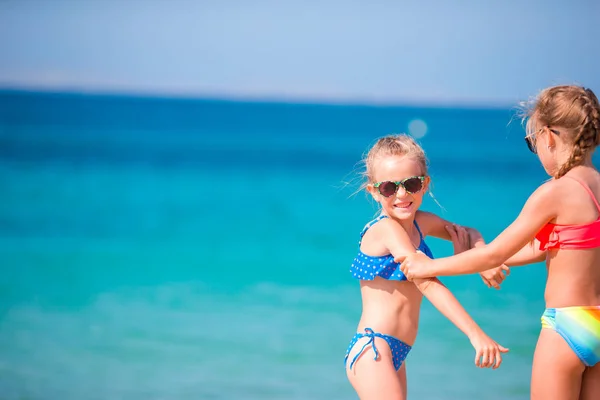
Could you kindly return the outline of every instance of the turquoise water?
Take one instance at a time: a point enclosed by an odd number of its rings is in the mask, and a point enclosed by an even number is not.
[[[435,199],[427,198],[423,207],[457,223],[477,227],[489,241],[515,218],[526,198],[546,177],[536,157],[526,150],[519,122],[508,124],[515,110],[455,109],[302,105],[0,92],[0,399],[356,399],[346,379],[342,359],[360,315],[359,291],[348,271],[361,229],[377,210],[357,188],[356,167],[364,150],[380,135],[406,131],[411,121],[418,118],[427,124],[427,134],[420,140],[429,156]],[[442,279],[487,332],[511,350],[499,371],[478,370],[473,364],[474,354],[467,339],[425,300],[418,342],[407,360],[410,398],[445,399],[527,399],[531,361],[543,308],[544,266],[540,264],[513,271],[500,292],[486,288],[476,276]],[[451,253],[449,244],[431,238],[430,245],[438,257]]]

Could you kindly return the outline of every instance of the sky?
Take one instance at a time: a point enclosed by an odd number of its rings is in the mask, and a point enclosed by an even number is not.
[[[345,103],[503,105],[527,99],[546,86],[569,83],[585,85],[600,93],[600,1],[594,0],[453,0],[394,1],[312,0],[170,0],[0,0],[0,89],[36,89],[65,91],[125,93],[211,98],[256,99]]]

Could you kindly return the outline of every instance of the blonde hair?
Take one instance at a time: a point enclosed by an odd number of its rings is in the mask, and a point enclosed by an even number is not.
[[[428,167],[428,161],[422,148],[413,138],[405,134],[398,134],[394,135],[389,135],[378,139],[366,154],[363,159],[364,169],[362,173],[363,179],[362,189],[366,188],[367,185],[374,182],[374,165],[376,160],[382,157],[389,156],[404,156],[412,158],[421,165],[423,175],[427,175]]]
[[[583,163],[594,151],[600,143],[600,105],[596,96],[591,89],[573,85],[561,85],[544,89],[523,113],[523,118],[527,121],[526,128],[527,134],[531,135],[539,129],[546,126],[555,127],[564,135],[563,139],[572,146],[570,157],[560,168],[554,177],[559,178],[563,176],[574,167]]]

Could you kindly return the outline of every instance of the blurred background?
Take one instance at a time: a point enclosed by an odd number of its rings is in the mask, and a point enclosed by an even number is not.
[[[547,178],[536,156],[527,151],[517,106],[551,84],[582,84],[600,93],[600,3],[593,1],[340,1],[227,1],[1,0],[0,11],[0,399],[356,399],[345,375],[343,357],[360,317],[359,289],[349,272],[361,228],[378,210],[359,189],[360,157],[379,136],[405,132],[417,138],[429,156],[434,198],[428,197],[422,207],[452,221],[478,228],[489,242],[514,219],[530,193]],[[499,371],[478,370],[473,364],[474,353],[466,337],[424,300],[419,338],[407,361],[410,399],[528,399],[531,362],[543,310],[544,265],[514,269],[500,291],[486,288],[477,275],[443,279],[484,330],[511,350]],[[437,257],[452,254],[450,244],[430,238],[429,242]]]

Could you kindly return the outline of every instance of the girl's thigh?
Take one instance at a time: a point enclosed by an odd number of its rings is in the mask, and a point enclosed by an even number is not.
[[[402,388],[402,395],[403,395],[402,399],[406,399],[407,397],[407,378],[406,365],[406,361],[405,361],[398,370],[397,373],[398,379]]]
[[[561,336],[552,329],[545,328],[541,330],[534,356],[532,372],[531,389],[531,400],[579,400],[583,374],[585,366]]]
[[[401,367],[398,372],[394,368],[391,351],[387,343],[382,338],[375,338],[375,342],[379,355],[378,359],[374,359],[375,355],[372,345],[367,345],[363,351],[358,357],[351,370],[349,367],[351,362],[369,339],[364,337],[359,339],[350,352],[346,366],[347,377],[361,400],[406,400],[406,379],[405,370]]]
[[[592,367],[586,369],[583,375],[582,385],[581,389],[580,400],[595,400],[600,399],[600,363]]]

